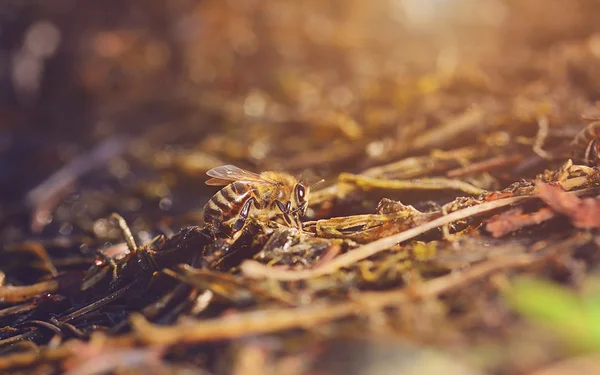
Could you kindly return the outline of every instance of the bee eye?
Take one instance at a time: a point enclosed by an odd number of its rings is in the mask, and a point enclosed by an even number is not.
[[[299,202],[303,202],[305,198],[305,187],[300,184],[299,183],[296,187],[297,197]]]

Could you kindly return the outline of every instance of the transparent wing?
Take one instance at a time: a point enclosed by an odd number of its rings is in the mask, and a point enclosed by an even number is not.
[[[224,186],[229,184],[233,181],[229,180],[222,179],[216,178],[212,178],[204,182],[207,184],[205,185],[216,186]]]
[[[263,183],[274,183],[273,181],[266,179],[255,173],[248,171],[242,169],[233,165],[225,165],[223,166],[215,167],[207,172],[207,176],[213,177],[206,182],[207,185],[218,186],[226,185],[234,181],[247,181]]]

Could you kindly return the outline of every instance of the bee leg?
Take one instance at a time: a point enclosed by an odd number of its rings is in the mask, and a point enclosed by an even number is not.
[[[243,227],[249,215],[249,210],[251,206],[254,201],[254,198],[249,198],[244,205],[240,211],[239,218],[234,224],[232,229],[236,232],[241,230]]]
[[[293,218],[295,211],[290,211],[291,207],[291,201],[288,201],[285,205],[281,202],[277,200],[275,202],[278,207],[281,211],[283,215],[281,215],[288,226],[293,227],[297,227],[297,223],[296,222],[295,217]]]
[[[245,223],[245,220],[241,218],[234,223],[233,228],[232,228],[234,232],[236,232],[240,231],[243,227]]]
[[[278,207],[281,211],[282,213],[286,214],[288,212],[289,208],[289,201],[287,206],[282,203],[281,201],[277,200],[275,202]]]
[[[295,214],[297,215],[293,215],[293,226],[301,231],[303,231],[303,226],[301,221],[299,215]]]

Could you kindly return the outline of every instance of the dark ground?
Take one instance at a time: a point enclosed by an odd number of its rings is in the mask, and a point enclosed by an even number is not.
[[[592,373],[600,364],[594,354],[600,347],[596,324],[598,249],[595,197],[599,179],[594,161],[584,155],[595,128],[579,143],[571,140],[600,114],[600,5],[594,0],[557,1],[393,0],[268,1],[264,0],[5,1],[0,7],[0,277],[0,373],[204,373],[213,374],[551,374]],[[201,209],[216,189],[204,184],[207,169],[230,163],[252,171],[279,170],[301,175],[311,183],[325,179],[312,193],[305,230],[316,236],[287,231],[266,232],[253,225],[231,249],[205,238]],[[173,237],[118,259],[115,279],[107,259],[126,249],[113,211],[125,217],[138,244],[149,244],[155,236]],[[416,236],[375,242],[470,207],[488,207],[493,207],[439,225]],[[370,256],[333,264],[346,254],[359,253],[369,246],[378,249]],[[530,196],[507,213],[504,199]],[[324,270],[321,275],[289,276],[295,270]],[[558,184],[582,198],[551,189]],[[153,278],[153,270],[169,270]],[[274,268],[262,268],[249,258]]]

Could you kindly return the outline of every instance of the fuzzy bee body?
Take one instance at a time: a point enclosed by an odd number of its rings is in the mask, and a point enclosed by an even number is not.
[[[582,162],[590,166],[600,165],[600,121],[596,121],[591,123],[577,134],[571,143],[571,149],[573,158],[577,161]]]
[[[294,177],[288,174],[279,172],[264,172],[259,175],[230,165],[213,168],[206,173],[213,178],[207,181],[208,185],[225,186],[208,201],[204,209],[204,221],[212,230],[215,236],[225,235],[226,237],[237,238],[249,217],[264,223],[272,221],[287,226],[301,228],[300,217],[306,213],[309,188],[305,186]]]
[[[227,229],[222,226],[234,228],[237,220],[237,213],[243,214],[242,210],[250,199],[255,195],[251,186],[241,182],[233,182],[217,192],[207,203],[204,210],[204,221],[219,230]],[[234,222],[231,222],[233,218]]]

